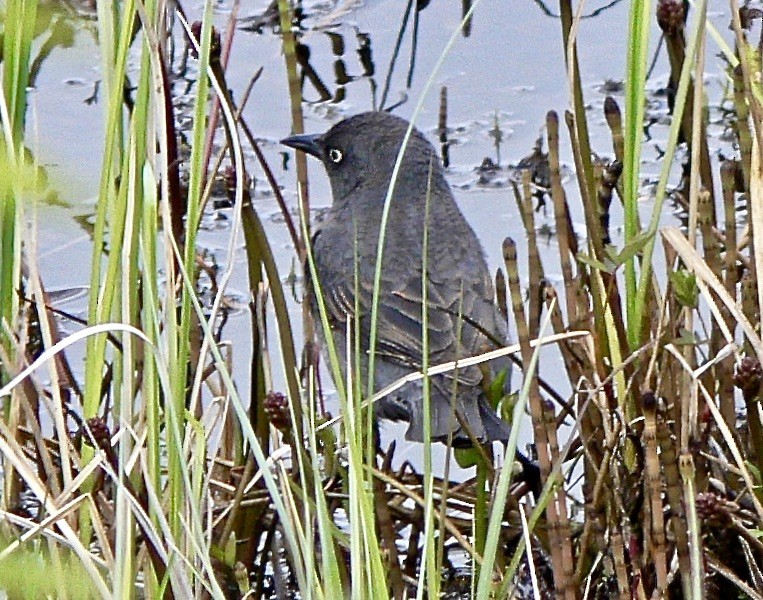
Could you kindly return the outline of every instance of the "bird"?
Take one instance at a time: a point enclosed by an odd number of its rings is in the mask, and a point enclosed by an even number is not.
[[[425,367],[424,348],[428,348],[428,365],[432,366],[477,355],[506,345],[508,324],[495,303],[494,288],[481,243],[457,205],[435,148],[418,129],[413,128],[404,150],[393,189],[385,233],[377,315],[373,388],[375,392]],[[318,285],[311,285],[322,294],[331,335],[342,366],[347,364],[348,330],[351,336],[349,348],[360,348],[360,377],[368,371],[375,269],[383,210],[399,153],[410,124],[404,118],[375,110],[348,117],[321,134],[303,134],[286,137],[280,143],[318,158],[328,174],[333,201],[310,241]],[[486,365],[473,365],[430,377],[430,440],[452,444],[455,448],[508,440],[512,428],[491,407],[485,392],[493,376],[511,364],[504,357]],[[407,383],[374,403],[375,418],[407,422],[406,440],[424,442],[424,389],[422,380]],[[319,304],[315,297],[310,308],[320,325]],[[421,282],[426,271],[426,289]],[[425,332],[423,310],[427,315]]]

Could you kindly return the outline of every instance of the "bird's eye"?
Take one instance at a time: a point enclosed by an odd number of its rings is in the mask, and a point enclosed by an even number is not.
[[[335,148],[331,148],[328,152],[328,156],[331,161],[336,164],[340,163],[343,159],[343,154],[340,150]]]

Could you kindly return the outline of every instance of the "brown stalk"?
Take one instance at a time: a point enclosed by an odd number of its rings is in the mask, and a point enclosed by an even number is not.
[[[572,5],[570,0],[559,0],[565,61],[572,76],[571,80],[574,113],[567,113],[572,132],[573,150],[581,195],[586,207],[586,200],[593,197],[595,186],[591,161],[591,148],[586,117],[585,102],[583,95],[576,49],[576,43],[569,44],[573,21]],[[590,214],[586,211],[586,215]]]
[[[419,539],[423,531],[423,524],[424,510],[417,504],[413,511],[411,522],[411,528],[406,556],[403,566],[403,573],[407,576],[412,578],[415,577],[421,556],[419,548]]]
[[[450,163],[449,154],[449,150],[447,122],[448,99],[447,92],[447,86],[442,86],[440,92],[440,103],[438,115],[438,137],[440,142],[441,156],[443,167],[448,168]]]
[[[302,109],[302,94],[301,83],[297,67],[298,60],[297,53],[297,43],[291,25],[293,17],[293,12],[287,0],[278,0],[278,7],[280,19],[281,34],[286,65],[291,113],[292,134],[304,134],[304,119]],[[296,160],[298,195],[301,205],[301,214],[305,219],[309,219],[309,198],[306,155],[302,152],[296,152]],[[313,340],[312,326],[309,322],[309,311],[305,311],[307,333],[306,340]],[[303,238],[299,248],[305,248],[307,240]],[[304,224],[309,237],[309,221]],[[305,256],[301,255],[299,260],[304,261]]]
[[[572,554],[569,544],[569,537],[565,540],[561,539],[559,533],[567,528],[562,526],[559,514],[567,512],[564,490],[559,490],[547,506],[551,560],[553,567],[555,589],[558,597],[574,599],[576,594],[568,577],[568,568],[564,563],[565,558],[571,558]],[[516,245],[511,238],[504,239],[503,251],[514,317],[521,349],[522,361],[526,367],[531,364],[533,350],[530,345],[530,335],[527,321],[524,312],[517,265]],[[539,389],[537,377],[532,375],[529,394],[529,403],[541,473],[541,482],[546,483],[552,470],[552,458],[546,430],[544,414],[545,408]],[[530,377],[531,373],[525,372],[525,377]]]
[[[703,249],[705,262],[719,280],[724,281],[723,263],[718,243],[713,234],[713,224],[716,220],[714,206],[711,201],[710,193],[703,189],[698,191],[697,204],[697,218],[698,226],[702,236]],[[709,346],[710,357],[714,357],[719,353],[726,343],[721,327],[714,325],[710,333]],[[716,368],[708,370],[704,375],[702,379],[703,384],[710,390],[716,389],[716,382],[721,385],[723,376],[723,367],[719,364]],[[727,360],[726,382],[728,395],[729,390],[733,397],[733,384],[729,379],[732,375],[728,370],[729,361]],[[716,294],[711,292],[713,298],[718,306],[723,307],[723,303],[719,301]],[[702,414],[704,401],[700,399],[700,414]],[[727,317],[725,320],[728,325],[729,321]],[[732,332],[735,326],[731,325]],[[734,291],[732,297],[736,296]]]
[[[611,551],[614,564],[614,568],[618,590],[618,596],[620,600],[632,600],[628,575],[628,568],[626,564],[622,534],[618,526],[613,526],[610,533],[611,543]]]
[[[622,164],[618,162],[607,164],[602,161],[595,161],[594,168],[595,179],[597,183],[597,197],[602,235],[606,246],[611,245],[611,238],[609,233],[610,213],[610,208],[612,200],[612,192],[616,185],[622,172]]]
[[[644,522],[643,527],[645,532],[644,539],[649,542],[646,549],[647,556],[651,555],[654,565],[656,580],[656,587],[654,591],[658,598],[662,597],[667,590],[668,583],[667,578],[668,567],[667,560],[667,545],[663,513],[662,492],[662,479],[656,439],[657,431],[656,408],[657,401],[653,392],[650,390],[643,393],[641,397],[641,405],[644,417],[644,426],[642,434],[642,441],[645,458],[645,472],[643,480],[644,494],[648,501],[645,507],[650,520]]]
[[[565,120],[570,136],[576,172],[581,173],[587,172],[587,176],[591,179],[590,184],[585,184],[581,179],[580,186],[581,199],[588,233],[589,251],[596,259],[603,260],[605,256],[603,240],[598,221],[595,217],[599,212],[594,204],[594,199],[596,195],[596,188],[590,156],[590,148],[578,140],[578,132],[574,115],[569,110],[565,114]],[[587,150],[589,151],[587,162],[581,154]]]
[[[725,287],[733,297],[739,278],[737,267],[737,262],[740,258],[737,248],[737,232],[735,195],[738,190],[737,179],[740,172],[741,163],[727,158],[721,163],[720,174],[723,200],[725,224],[724,237],[722,243],[724,249],[725,267],[723,280]]]
[[[759,76],[760,70],[760,53],[756,51],[749,45],[742,29],[739,6],[737,0],[731,0],[732,29],[736,38],[738,56],[740,60],[743,88],[743,96],[740,100],[747,103],[752,118],[740,124],[738,130],[740,137],[740,148],[742,140],[742,131],[748,122],[752,123],[753,131],[759,150],[762,146],[763,138],[763,108],[759,100],[761,89]],[[759,267],[754,259],[751,263],[750,271],[754,280],[758,281],[759,274],[756,272]],[[751,257],[756,257],[756,250],[754,244],[754,236],[750,235],[749,240],[749,253]],[[748,193],[748,215],[752,215],[752,195]],[[750,171],[746,171],[747,176],[746,183],[751,186],[752,166],[750,161]],[[749,222],[748,227],[750,231],[755,224]],[[743,168],[747,157],[743,154]],[[755,298],[761,306],[759,296],[755,295]],[[759,295],[763,290],[757,289]]]
[[[185,217],[187,213],[187,196],[180,187],[180,164],[177,137],[175,113],[173,101],[171,94],[171,84],[168,72],[168,61],[165,48],[160,44],[157,48],[158,65],[163,84],[162,88],[165,92],[166,96],[161,104],[165,114],[163,122],[167,129],[164,135],[167,142],[166,153],[168,183],[167,181],[168,196],[166,200],[169,207],[172,234],[179,250],[179,256],[183,256],[183,251],[185,239]],[[179,284],[177,290],[183,289]]]
[[[752,153],[752,137],[748,128],[750,113],[749,107],[746,100],[745,85],[741,64],[733,70],[734,111],[736,116],[734,121],[737,138],[739,144],[740,160],[744,186],[742,191],[749,193],[750,187],[751,159]],[[723,166],[721,173],[723,177]]]
[[[500,267],[496,272],[495,278],[496,298],[496,302],[503,319],[508,322],[509,317],[508,313],[508,309],[506,289],[507,284],[503,270]]]
[[[681,126],[682,141],[690,143],[692,139],[694,127],[698,125],[701,129],[699,139],[699,157],[692,157],[692,160],[699,160],[699,172],[702,185],[709,193],[714,202],[714,188],[711,165],[704,120],[695,121],[691,110],[685,110],[682,115]],[[671,70],[670,75],[671,85],[674,90],[678,89],[681,72],[686,57],[685,52],[684,27],[683,19],[673,19],[669,27],[661,20],[659,14],[660,9],[658,6],[658,22],[663,29]],[[695,93],[694,82],[690,81],[688,85],[685,102],[687,107],[693,107]],[[670,0],[664,4],[679,4]]]
[[[760,89],[760,83],[758,79],[759,65],[750,64],[751,57],[755,55],[753,49],[747,41],[741,25],[739,4],[737,0],[730,0],[732,21],[731,26],[736,38],[737,48],[737,54],[739,58],[739,66],[741,71],[744,96],[752,118],[751,120],[759,148],[763,146],[763,108],[753,92],[753,87]],[[749,122],[745,119],[744,123]]]
[[[396,542],[397,535],[388,504],[389,498],[386,485],[379,477],[374,477],[373,484],[374,503],[380,544],[383,551],[383,556],[388,572],[388,582],[391,588],[393,598],[400,600],[405,596],[406,588],[403,578]],[[380,471],[389,474],[391,462],[394,452],[394,446],[385,456]]]
[[[516,186],[514,189],[519,211],[522,216],[527,236],[529,280],[528,323],[529,335],[532,339],[538,337],[540,327],[541,307],[542,301],[541,286],[545,276],[538,249],[537,238],[534,216],[533,197],[531,186],[531,173],[525,169],[522,173],[522,199],[518,198]]]
[[[683,406],[680,400],[687,391],[682,387],[683,367],[673,355],[665,352],[660,384],[663,388],[661,396],[665,398],[667,403],[666,412],[668,421],[672,421],[677,441],[682,438],[683,422]],[[680,334],[676,319],[677,311],[671,311],[669,316],[671,328],[666,333],[666,337],[672,340],[678,338]],[[674,308],[676,303],[674,299],[669,304]]]
[[[574,258],[577,253],[577,240],[573,230],[565,193],[561,183],[559,152],[559,122],[557,113],[551,110],[546,116],[546,125],[548,133],[548,151],[551,186],[551,195],[553,199],[556,234],[559,247],[560,264],[565,284],[565,294],[568,322],[574,324],[578,322],[578,309],[584,310],[583,305],[579,307],[581,286],[582,282],[574,278],[572,264],[570,257]]]
[[[622,120],[622,116],[619,106],[613,97],[609,96],[605,98],[604,107],[605,118],[611,133],[614,153],[616,162],[622,166],[624,163],[624,142]],[[618,178],[615,186],[622,204],[624,196],[621,180]],[[640,231],[641,227],[639,216],[637,212],[634,216],[636,223],[636,230]]]
[[[753,271],[748,271],[743,276],[741,282],[741,300],[743,313],[750,323],[756,323],[760,322],[759,306],[757,302],[758,292],[755,277]],[[744,354],[750,355],[754,355],[755,351],[745,336],[743,347]]]
[[[721,260],[720,252],[717,243],[713,234],[714,225],[716,221],[715,210],[711,195],[707,189],[701,189],[698,194],[697,204],[698,212],[698,224],[703,240],[703,248],[705,261],[719,280],[723,279]]]
[[[604,102],[604,109],[605,119],[612,135],[613,149],[617,162],[624,162],[624,139],[622,131],[622,118],[619,106],[613,97],[607,96]]]
[[[571,543],[572,537],[566,493],[563,482],[555,488],[555,498],[550,504],[556,501],[556,509],[558,516],[558,521],[555,526],[555,535],[560,542],[560,551],[563,573],[561,588],[566,598],[575,598],[577,594],[574,578],[575,566],[575,557]],[[561,462],[561,458],[556,421],[553,408],[549,403],[544,403],[543,415],[544,419],[544,427],[547,433],[549,452],[554,464]],[[553,521],[549,518],[549,522],[553,525]]]
[[[600,260],[604,259],[605,255],[601,237],[598,228],[600,223],[592,216],[598,213],[594,207],[587,187],[581,184],[580,189],[588,234],[588,250],[592,257]],[[598,278],[591,272],[588,279],[592,291],[590,298],[592,303],[593,315],[597,315],[602,318],[593,318],[593,331],[597,339],[601,342],[607,339],[607,334],[604,316],[604,308],[601,302],[601,295],[598,289]],[[601,380],[607,379],[608,371],[605,365],[610,363],[609,352],[605,343],[597,343],[594,347],[596,355],[596,372]],[[566,112],[565,116],[573,150],[573,154],[578,172],[582,172],[583,166],[580,156],[581,148],[577,141],[574,121],[571,113]],[[581,273],[586,268],[581,266],[580,278],[587,277]],[[588,312],[587,307],[580,309]]]
[[[575,351],[575,340],[571,341],[563,341],[558,345],[568,374],[568,379],[574,386],[576,382],[580,381],[586,371],[591,369],[585,356],[580,354]],[[550,311],[550,322],[555,333],[562,333],[567,330],[563,320],[563,316],[556,291],[551,283],[547,281],[544,284],[543,295],[545,302],[546,309]],[[569,409],[567,413],[574,417],[574,413]]]
[[[683,497],[687,510],[687,521],[690,521],[692,515],[696,515],[696,488],[694,484],[696,471],[692,454],[688,451],[682,448],[678,456],[678,468],[682,483]],[[700,577],[704,574],[704,564],[697,565]],[[694,593],[688,597],[697,597]],[[693,566],[694,561],[690,559],[690,563]],[[690,536],[693,529],[689,528]],[[694,582],[694,578],[692,576],[692,586]],[[695,570],[692,567],[690,574]],[[705,600],[701,596],[699,600]]]
[[[691,576],[688,533],[682,493],[682,486],[678,466],[678,455],[675,440],[666,421],[664,410],[658,403],[656,417],[656,437],[660,450],[660,459],[664,473],[665,481],[665,492],[670,510],[670,518],[682,581],[683,588],[686,593],[690,588],[690,580]]]
[[[735,182],[739,167],[739,163],[727,159],[722,162],[720,172],[721,184],[723,199],[725,223],[724,258],[723,277],[724,287],[732,298],[736,298],[739,279],[737,266],[738,254],[736,246],[737,242],[735,198]],[[718,391],[719,409],[728,427],[733,429],[736,419],[736,411],[733,380],[734,356],[728,356],[719,364]],[[736,328],[735,321],[724,303],[718,303],[728,329],[733,332]]]
[[[579,540],[578,560],[574,577],[578,585],[582,585],[583,581],[588,575],[597,553],[603,551],[607,546],[605,535],[606,527],[606,510],[607,500],[612,491],[607,487],[610,482],[609,464],[611,459],[611,449],[606,449],[602,454],[601,460],[596,464],[591,456],[586,452],[586,479],[593,481],[593,485],[585,484],[583,488],[585,517],[583,525],[583,530]],[[591,537],[595,537],[595,544],[592,544]]]

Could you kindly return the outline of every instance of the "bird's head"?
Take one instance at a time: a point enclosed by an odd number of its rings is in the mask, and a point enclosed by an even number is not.
[[[282,140],[283,144],[305,152],[321,160],[329,176],[335,203],[345,201],[357,188],[370,187],[381,190],[382,200],[386,193],[400,149],[409,126],[408,122],[401,118],[384,112],[365,112],[341,121],[322,134],[295,135]],[[412,129],[398,174],[406,182],[417,181],[426,183],[430,172],[434,181],[444,181],[440,162],[433,147],[418,130]]]

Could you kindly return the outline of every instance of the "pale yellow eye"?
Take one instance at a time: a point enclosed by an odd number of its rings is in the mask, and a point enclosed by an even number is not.
[[[340,163],[343,159],[343,154],[340,150],[335,148],[331,148],[328,152],[329,159],[336,164]]]

